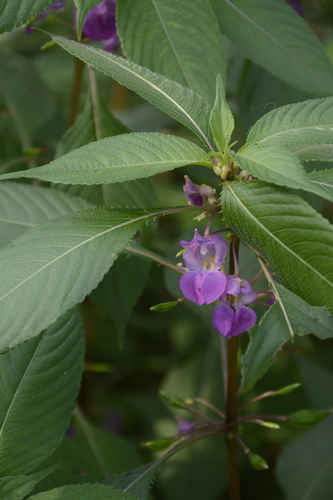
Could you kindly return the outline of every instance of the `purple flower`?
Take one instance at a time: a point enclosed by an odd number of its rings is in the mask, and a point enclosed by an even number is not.
[[[218,299],[224,292],[226,284],[226,278],[225,274],[219,271],[226,257],[228,247],[226,241],[219,236],[214,234],[209,236],[201,236],[196,229],[192,241],[181,241],[180,244],[186,249],[183,255],[184,260],[188,270],[180,279],[180,287],[184,295],[187,299],[200,305],[211,303]]]
[[[120,42],[117,34],[116,23],[116,12],[115,12],[117,0],[103,0],[102,2],[94,6],[87,16],[83,29],[83,34],[92,40],[99,41],[103,40],[105,41],[103,46],[106,51],[111,52],[115,50],[120,44]]]
[[[177,418],[177,422],[178,432],[181,434],[185,434],[190,433],[195,431],[195,425],[191,422],[186,420],[179,417],[175,417]]]
[[[214,205],[218,203],[218,200],[215,195],[216,190],[209,186],[204,184],[200,185],[194,184],[186,174],[185,177],[185,185],[183,186],[184,192],[186,197],[190,203],[196,206],[202,206],[205,204]]]
[[[223,336],[229,339],[232,337],[243,333],[255,324],[257,318],[255,312],[244,305],[254,302],[257,298],[257,294],[252,289],[249,283],[245,280],[236,276],[228,275],[225,290],[220,299],[222,304],[216,307],[213,312],[212,319],[214,328]]]

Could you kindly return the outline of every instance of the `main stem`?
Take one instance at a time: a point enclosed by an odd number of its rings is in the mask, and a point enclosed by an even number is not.
[[[228,340],[228,353],[227,386],[226,409],[226,424],[237,421],[238,410],[237,403],[237,371],[238,349],[238,337],[236,336]],[[237,442],[234,436],[230,435],[227,441],[228,464],[229,474],[229,484],[230,500],[240,500],[239,478],[237,450]],[[234,274],[235,270],[238,266],[235,261],[234,257],[238,258],[239,242],[238,238],[235,235],[234,238],[237,238],[234,242],[234,252],[230,251],[230,255],[229,274]],[[237,425],[229,427],[233,432],[237,434]]]

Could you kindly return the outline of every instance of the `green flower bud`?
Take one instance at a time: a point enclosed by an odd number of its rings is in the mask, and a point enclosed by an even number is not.
[[[186,409],[186,405],[184,401],[178,397],[170,394],[168,394],[163,391],[161,391],[160,394],[167,403],[171,406],[177,408]]]
[[[163,450],[167,448],[174,442],[174,438],[161,438],[159,439],[153,440],[148,442],[142,443],[141,447],[142,446],[148,449],[155,451],[159,451]]]
[[[266,462],[263,458],[258,455],[251,452],[247,454],[247,455],[252,466],[254,468],[258,470],[264,470],[268,469],[268,466]]]
[[[297,388],[301,386],[301,384],[299,383],[295,383],[286,386],[276,391],[276,395],[285,395],[290,393],[297,389]]]
[[[290,415],[289,414],[289,419],[288,423],[296,427],[303,428],[307,428],[317,424],[318,423],[328,416],[329,412],[324,410],[309,409],[305,409],[296,412]]]
[[[181,302],[175,301],[170,301],[172,302],[161,303],[151,307],[150,310],[151,311],[160,312],[164,312],[168,311],[178,305]]]

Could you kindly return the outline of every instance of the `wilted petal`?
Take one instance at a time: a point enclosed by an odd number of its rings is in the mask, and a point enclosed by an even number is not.
[[[198,273],[194,271],[190,271],[181,276],[179,284],[183,294],[187,299],[199,305],[210,304],[219,298],[224,291],[226,282],[226,277],[223,273],[218,271],[206,273]]]
[[[226,304],[222,304],[216,307],[213,312],[212,317],[212,322],[215,329],[223,336],[229,339],[234,335],[234,327],[235,317],[236,313],[228,303]]]

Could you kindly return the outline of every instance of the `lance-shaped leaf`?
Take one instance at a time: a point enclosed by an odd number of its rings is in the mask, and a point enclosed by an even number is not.
[[[214,149],[210,143],[212,139],[209,126],[209,116],[212,108],[207,101],[198,94],[163,76],[153,72],[148,69],[97,48],[78,43],[65,38],[49,34],[63,48],[75,56],[129,88],[173,118],[182,123],[196,134],[209,148]]]
[[[12,477],[4,477],[0,479],[0,500],[24,500],[27,496],[34,488],[36,484],[40,482],[43,478],[52,472],[56,468],[52,467],[37,473],[27,476],[19,475]]]
[[[113,263],[119,253],[142,225],[154,217],[183,210],[188,211],[190,208],[150,210],[124,210],[88,209],[66,216],[61,217],[31,229],[13,241],[12,245],[3,248],[0,252],[1,279],[0,284],[0,311],[1,323],[0,348],[1,352],[29,339],[51,324],[69,308],[81,301],[94,289]]]
[[[262,144],[269,142],[273,142],[285,146],[290,150],[301,160],[333,161],[333,97],[318,99],[314,99],[294,104],[287,105],[273,110],[262,117],[251,129],[248,135],[247,141]]]
[[[84,345],[84,336],[79,312],[77,308],[68,312],[37,337],[26,342],[0,356],[1,371],[0,426],[0,476],[26,473],[31,470],[53,452],[60,443],[69,423],[79,388],[83,367]]]
[[[210,120],[211,127],[216,144],[219,146],[221,152],[225,151],[229,144],[234,127],[234,119],[226,99],[224,85],[221,76],[218,74],[216,82],[216,96],[214,105],[211,113]]]
[[[26,22],[34,16],[47,9],[47,8],[52,2],[52,0],[3,0],[0,5],[0,33],[11,30],[15,27]]]
[[[213,103],[215,91],[215,78],[218,73],[222,74],[225,81],[225,59],[223,49],[223,41],[216,18],[208,0],[156,0],[149,2],[145,0],[119,0],[117,7],[117,28],[125,55],[129,59],[167,77],[193,90],[204,97],[209,102]]]
[[[47,165],[19,172],[15,172],[1,176],[2,179],[25,177],[66,184],[103,184],[133,180],[150,176],[170,170],[177,167],[194,164],[203,164],[207,166],[211,165],[210,158],[203,150],[193,143],[175,136],[156,133],[137,133],[133,134],[126,134],[103,139],[89,144],[58,158]]]
[[[82,485],[75,485],[65,486],[44,492],[39,493],[29,498],[29,500],[136,500],[135,497],[127,493],[121,491],[113,487],[99,484],[84,484]]]
[[[298,88],[320,96],[333,94],[333,69],[322,45],[303,19],[284,1],[270,0],[211,0],[223,32],[231,39],[234,44],[254,62],[262,66],[277,77]]]
[[[274,270],[284,285],[312,305],[325,305],[333,312],[333,227],[304,201],[295,195],[290,194],[287,190],[258,181],[249,181],[245,183],[228,183],[223,190],[222,197],[222,208],[227,223],[240,237],[243,241],[253,247]]]
[[[91,207],[90,203],[80,198],[72,196],[68,194],[42,187],[25,184],[5,182],[0,184],[0,246],[3,246],[27,230],[50,219],[55,218],[61,215]]]
[[[247,143],[235,154],[231,154],[235,162],[254,176],[271,183],[296,189],[301,189],[318,195],[324,198],[333,201],[331,194],[317,185],[310,182],[302,165],[296,156],[281,145],[277,144],[273,143]]]
[[[77,35],[79,40],[81,39],[82,35],[82,31],[85,20],[87,14],[96,4],[100,3],[100,0],[74,0],[75,5],[77,9],[76,17]]]
[[[259,325],[255,326],[249,330],[251,339],[246,352],[242,359],[242,382],[241,391],[244,393],[251,389],[260,378],[266,373],[269,368],[276,360],[276,356],[283,346],[292,336],[293,332],[299,335],[306,335],[312,333],[321,339],[325,339],[333,337],[333,317],[325,307],[312,306],[279,284],[275,284],[277,300],[264,315]]]
[[[307,174],[309,179],[310,179],[311,183],[318,185],[324,190],[331,196],[333,196],[333,169],[329,169],[331,170],[317,171]]]

